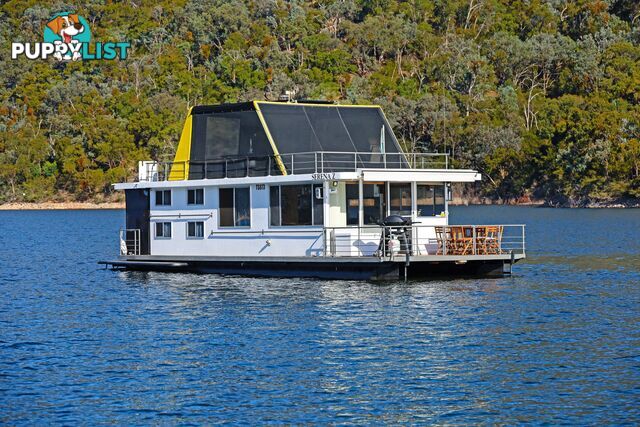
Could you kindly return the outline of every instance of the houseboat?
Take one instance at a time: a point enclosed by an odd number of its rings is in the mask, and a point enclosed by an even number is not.
[[[380,106],[342,105],[319,102],[277,102],[256,101],[232,104],[195,106],[189,110],[173,162],[140,162],[136,180],[113,185],[126,193],[126,224],[120,231],[120,257],[102,263],[118,269],[234,274],[260,276],[338,278],[375,280],[433,276],[499,276],[511,273],[511,265],[525,257],[525,225],[450,225],[448,208],[452,183],[474,183],[482,178],[476,170],[451,168],[447,155],[403,152]]]

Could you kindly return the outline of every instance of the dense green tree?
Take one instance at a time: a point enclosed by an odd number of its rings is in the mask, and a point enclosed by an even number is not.
[[[380,103],[406,150],[449,152],[454,166],[478,168],[486,178],[476,194],[503,201],[542,199],[554,204],[580,205],[595,201],[640,199],[640,8],[635,0],[319,0],[312,3],[298,0],[174,0],[119,2],[86,0],[72,5],[60,1],[10,0],[0,4],[0,45],[6,47],[13,41],[40,42],[45,23],[54,12],[75,11],[89,20],[95,41],[130,39],[132,46],[128,60],[70,62],[11,60],[7,50],[0,61],[0,202],[74,198],[98,200],[114,196],[110,184],[133,176],[139,159],[169,160],[174,152],[188,108],[198,104],[276,98],[287,89],[300,98],[319,98],[345,103]]]

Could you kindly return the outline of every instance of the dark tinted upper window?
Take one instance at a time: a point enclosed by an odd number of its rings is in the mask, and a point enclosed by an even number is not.
[[[171,205],[171,190],[156,190],[155,193],[155,204],[159,206],[167,206]]]
[[[188,190],[188,194],[187,201],[188,205],[200,205],[204,204],[204,190],[202,189],[190,189]]]

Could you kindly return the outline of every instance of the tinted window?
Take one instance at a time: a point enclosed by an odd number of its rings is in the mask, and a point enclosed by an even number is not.
[[[250,226],[250,192],[249,188],[235,188],[235,226]]]
[[[193,222],[188,222],[187,225],[187,237],[194,238],[203,238],[204,236],[204,222],[200,221],[195,221]]]
[[[202,189],[189,189],[188,192],[188,199],[187,203],[190,205],[200,205],[204,204],[204,190]]]
[[[433,186],[429,185],[417,184],[417,211],[418,216],[434,216],[434,191]]]
[[[281,225],[312,225],[311,185],[288,185],[280,187],[281,195]]]
[[[220,219],[219,224],[221,226],[233,226],[234,224],[233,204],[234,194],[233,188],[220,188],[219,191],[219,215]]]
[[[386,215],[386,208],[385,185],[384,183],[363,183],[363,216],[364,214],[363,223],[366,224],[375,224],[383,220]]]
[[[163,238],[171,238],[171,223],[169,222],[157,222],[156,225],[156,237]]]
[[[411,184],[407,183],[390,183],[390,213],[394,215],[411,216]]]
[[[280,188],[277,186],[270,186],[270,225],[275,226],[281,226],[280,217]]]
[[[155,192],[156,198],[155,200],[155,204],[159,206],[164,205],[171,205],[171,190],[156,190]]]
[[[441,185],[442,186],[435,186],[434,189],[435,196],[434,199],[434,214],[439,215],[445,212],[445,186]]]
[[[356,183],[349,183],[345,185],[346,191],[346,197],[347,219],[347,225],[359,225],[359,185]]]

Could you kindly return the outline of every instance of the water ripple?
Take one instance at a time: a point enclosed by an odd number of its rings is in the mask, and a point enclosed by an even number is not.
[[[467,223],[484,219],[528,224],[530,260],[517,266],[512,278],[375,284],[362,282],[264,279],[203,275],[115,272],[95,268],[95,260],[110,257],[117,249],[113,237],[122,220],[122,212],[0,212],[0,255],[4,261],[0,271],[0,422],[4,424],[176,424],[193,425],[225,423],[330,424],[637,424],[640,420],[640,265],[640,215],[635,211],[587,211],[489,207],[453,209],[454,220]],[[620,227],[600,231],[603,219]]]

